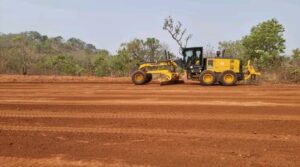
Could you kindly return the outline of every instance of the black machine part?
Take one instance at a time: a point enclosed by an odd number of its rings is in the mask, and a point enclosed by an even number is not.
[[[185,48],[182,50],[183,58],[183,65],[185,70],[189,73],[199,73],[204,69],[203,52],[203,47],[193,47],[191,48]]]

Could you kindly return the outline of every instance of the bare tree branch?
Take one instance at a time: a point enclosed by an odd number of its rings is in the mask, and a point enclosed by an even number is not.
[[[191,38],[192,36],[193,35],[189,34],[186,36],[187,29],[185,27],[183,30],[182,25],[182,24],[179,20],[175,26],[173,19],[170,15],[167,19],[166,17],[164,24],[163,29],[167,31],[175,41],[178,44],[179,48],[179,53],[182,54],[182,52],[183,48],[187,47],[188,42]],[[183,38],[185,37],[185,39],[183,42]]]
[[[188,42],[192,37],[192,35],[190,34],[186,37],[185,42],[185,46],[183,47],[187,47]]]

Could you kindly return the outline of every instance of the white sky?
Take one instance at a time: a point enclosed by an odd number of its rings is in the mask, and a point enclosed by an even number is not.
[[[26,31],[37,31],[45,35],[52,36],[61,36],[66,39],[72,37],[80,38],[86,42],[94,44],[98,48],[104,48],[113,53],[117,50],[122,42],[126,42],[135,38],[140,38],[155,37],[170,46],[171,50],[176,54],[178,50],[176,44],[162,28],[164,18],[170,15],[176,20],[180,20],[183,24],[193,36],[189,46],[205,46],[210,45],[217,49],[219,41],[232,40],[236,40],[249,33],[252,26],[268,19],[275,18],[286,27],[285,37],[287,41],[286,44],[287,48],[286,52],[290,53],[293,48],[300,48],[300,1],[296,0],[0,0],[0,32],[5,33],[16,33]]]

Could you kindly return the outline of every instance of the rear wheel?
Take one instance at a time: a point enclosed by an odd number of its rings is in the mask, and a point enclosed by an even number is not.
[[[235,85],[237,81],[237,77],[236,73],[235,73],[232,71],[226,71],[222,73],[220,80],[221,84],[225,86],[230,86]]]
[[[199,79],[202,85],[208,86],[209,85],[213,85],[216,81],[216,77],[214,72],[210,71],[203,71],[201,74]]]
[[[132,80],[135,85],[142,85],[146,83],[147,79],[147,74],[142,71],[137,71],[133,73],[132,76]]]

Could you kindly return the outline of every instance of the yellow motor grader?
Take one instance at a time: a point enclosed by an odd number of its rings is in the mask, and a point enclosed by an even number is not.
[[[152,75],[159,75],[159,79],[161,84],[168,83],[181,83],[184,81],[180,80],[180,75],[177,71],[177,67],[180,66],[186,73],[187,79],[192,80],[200,81],[201,85],[213,85],[218,83],[225,86],[230,86],[235,85],[238,81],[245,80],[255,80],[257,76],[262,75],[256,71],[249,61],[246,66],[246,70],[244,73],[243,67],[243,62],[239,59],[220,57],[220,53],[217,54],[217,57],[203,57],[203,47],[193,47],[191,48],[184,48],[182,53],[184,58],[173,61],[174,60],[168,60],[155,63],[145,63],[140,65],[131,75],[133,83],[137,85],[141,85],[149,83],[152,79]]]

